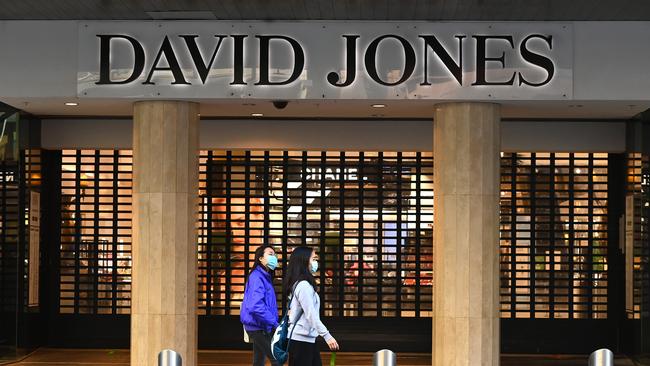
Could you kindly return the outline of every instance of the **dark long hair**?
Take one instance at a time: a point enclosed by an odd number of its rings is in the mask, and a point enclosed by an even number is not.
[[[311,272],[309,260],[314,250],[312,248],[305,246],[299,246],[293,250],[290,256],[284,281],[284,295],[288,296],[291,292],[295,283],[304,280],[308,281],[316,292],[316,285],[314,277]]]
[[[271,270],[267,267],[261,263],[260,259],[264,256],[265,249],[269,248],[274,250],[272,251],[276,252],[275,251],[274,247],[269,244],[263,244],[258,247],[255,251],[255,257],[254,264],[250,272],[249,271],[249,276],[258,266],[262,268],[264,270],[271,274],[271,277],[275,276],[274,275],[274,270]]]

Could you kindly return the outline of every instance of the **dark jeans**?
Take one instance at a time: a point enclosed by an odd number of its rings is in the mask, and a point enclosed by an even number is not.
[[[261,331],[253,331],[247,332],[253,344],[253,366],[265,366],[265,359],[268,357],[271,362],[272,366],[279,366],[272,354],[271,349],[271,338],[272,336],[269,332]]]
[[[289,346],[289,366],[322,366],[322,363],[318,347],[316,343],[303,342],[294,340],[291,340]]]

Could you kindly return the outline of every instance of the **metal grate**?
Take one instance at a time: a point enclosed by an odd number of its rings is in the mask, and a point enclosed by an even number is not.
[[[433,184],[432,179],[433,164],[431,154],[410,152],[235,151],[210,151],[201,153],[200,174],[202,214],[199,244],[200,308],[202,313],[212,315],[238,314],[245,276],[250,270],[254,250],[261,242],[275,245],[281,264],[279,278],[287,263],[287,255],[294,246],[307,245],[317,248],[321,263],[319,282],[323,313],[327,316],[380,317],[419,317],[431,315],[432,241]]]
[[[626,263],[625,268],[625,280],[626,308],[629,319],[640,319],[650,314],[650,294],[647,290],[650,286],[650,269],[644,259],[650,256],[649,236],[650,226],[650,162],[647,157],[640,153],[629,153],[627,157],[627,180],[626,193],[628,198],[626,202],[626,215],[632,214],[631,227],[627,227],[627,219],[624,237],[623,249]]]
[[[123,150],[65,150],[62,152],[61,193],[60,301],[59,305],[61,313],[117,314],[130,312],[131,269],[132,152]]]
[[[254,249],[261,243],[273,243],[280,256],[282,270],[286,264],[286,253],[301,243],[316,247],[321,257],[320,287],[324,315],[360,317],[420,317],[431,316],[433,191],[432,183],[433,161],[431,154],[406,152],[235,151],[201,151],[200,163],[201,218],[198,245],[199,283],[199,313],[210,315],[238,315],[245,275],[250,269]],[[505,318],[605,318],[607,310],[607,154],[539,153],[503,154],[501,178],[501,317]],[[130,304],[131,185],[131,151],[65,150],[62,156],[61,313],[128,313]]]
[[[608,155],[595,153],[504,153],[501,160],[501,318],[607,318],[607,245]]]
[[[30,191],[35,191],[40,192],[41,186],[41,150],[37,149],[26,149],[21,152],[21,165],[22,169],[21,174],[23,174],[21,185],[22,192],[20,202],[22,203],[24,219],[20,224],[23,225],[22,230],[22,234],[24,242],[22,258],[23,272],[23,294],[24,304],[28,306],[29,288],[31,284],[38,288],[38,279],[32,282],[30,279],[29,263],[32,259],[30,256],[30,213],[29,215],[31,195],[30,197]],[[38,257],[39,267],[43,264]],[[40,241],[39,237],[36,241]]]
[[[19,208],[19,167],[17,162],[4,161],[0,161],[0,277],[0,310],[5,311],[15,311],[17,303],[18,253],[20,209]]]

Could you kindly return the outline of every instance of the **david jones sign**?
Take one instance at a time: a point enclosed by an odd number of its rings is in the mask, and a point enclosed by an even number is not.
[[[405,82],[413,75],[418,58],[424,65],[424,74],[419,85],[431,85],[428,75],[429,58],[437,57],[445,69],[461,86],[468,82],[473,86],[493,86],[498,85],[542,87],[551,81],[555,73],[555,67],[551,57],[553,46],[553,35],[531,34],[520,40],[516,40],[512,35],[456,35],[458,56],[455,60],[435,35],[419,35],[420,44],[414,45],[400,35],[388,34],[373,39],[363,53],[362,61],[357,59],[357,42],[361,35],[342,35],[346,46],[343,51],[346,62],[345,74],[334,71],[328,73],[326,79],[332,87],[347,87],[355,81],[358,66],[357,62],[362,62],[368,77],[378,84],[386,86],[396,86]],[[172,85],[191,85],[183,71],[189,66],[195,70],[202,84],[206,84],[209,72],[224,42],[231,42],[235,51],[232,56],[233,74],[230,85],[248,85],[244,80],[244,41],[248,35],[215,35],[208,53],[204,55],[197,44],[199,35],[178,35],[183,47],[179,50],[174,48],[168,36],[164,36],[156,53],[153,62],[147,63],[144,46],[136,38],[121,34],[99,34],[98,37],[100,44],[99,62],[100,66],[100,77],[96,85],[115,85],[132,83],[142,76],[147,75],[142,85],[156,85],[152,79],[156,72],[169,71],[173,74]],[[282,35],[254,35],[258,39],[259,51],[259,78],[253,85],[285,85],[295,82],[305,69],[305,52],[302,45],[296,39]],[[400,79],[391,82],[382,78],[377,69],[377,52],[382,43],[390,39],[395,40],[401,45],[404,61]],[[512,71],[509,78],[501,80],[486,80],[486,67],[489,61],[495,63],[500,67],[505,67],[508,56],[512,57],[513,52],[527,63],[529,67],[537,67],[545,71],[545,77],[541,80],[526,79],[525,71]],[[269,57],[271,49],[271,41],[286,42],[291,48],[293,60],[292,72],[285,80],[271,81],[269,77],[270,70]],[[117,80],[111,79],[111,52],[114,39],[127,41],[133,52],[132,73],[125,79]],[[471,81],[463,80],[463,53],[464,43],[470,43],[475,55],[475,77]],[[546,53],[537,52],[530,49],[528,45],[531,40],[539,40],[547,45]],[[494,56],[488,56],[488,41],[500,43],[500,51]],[[178,51],[190,55],[191,65],[181,66],[179,62]]]
[[[114,32],[106,30],[105,22],[80,33],[79,91],[86,95],[125,91],[129,94],[144,95],[153,90],[169,92],[171,87],[192,86],[187,96],[207,96],[199,88],[213,88],[216,98],[244,90],[252,97],[274,96],[272,90],[299,98],[318,96],[344,95],[346,89],[358,88],[354,91],[366,98],[387,96],[418,97],[460,97],[475,90],[498,92],[507,88],[514,97],[521,91],[543,95],[568,95],[571,86],[557,79],[570,75],[571,59],[567,60],[571,44],[559,40],[554,31],[530,31],[509,23],[501,30],[474,23],[469,32],[450,32],[447,24],[431,26],[431,33],[424,30],[404,32],[380,32],[383,24],[373,24],[357,32],[344,32],[348,29],[322,31],[303,23],[294,26],[305,31],[267,25],[265,31],[242,33],[235,31],[229,33],[209,32],[204,28],[185,31],[177,24],[172,25],[173,30],[165,28]]]

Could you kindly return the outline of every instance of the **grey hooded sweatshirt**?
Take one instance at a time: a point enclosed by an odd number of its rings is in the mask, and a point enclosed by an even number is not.
[[[316,338],[320,335],[327,341],[333,338],[323,323],[321,322],[319,313],[320,305],[320,298],[308,281],[303,280],[299,282],[295,288],[290,307],[289,318],[289,326],[288,333],[293,340],[311,343],[315,343]]]

